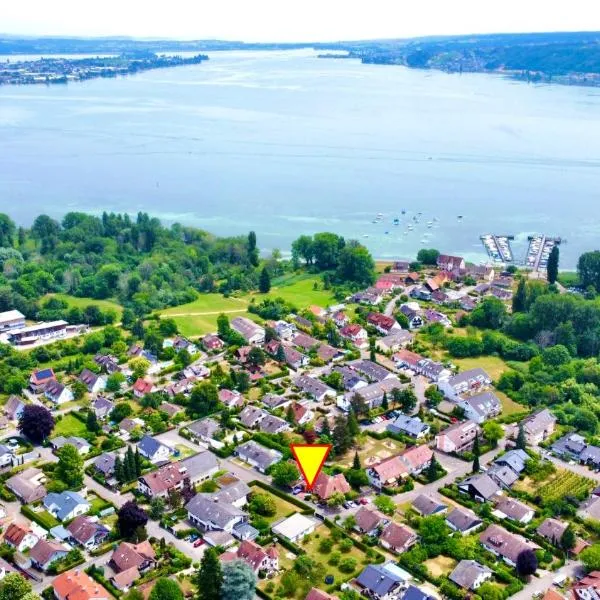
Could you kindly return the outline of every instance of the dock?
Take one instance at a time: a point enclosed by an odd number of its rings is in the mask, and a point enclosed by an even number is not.
[[[514,256],[509,242],[515,238],[511,235],[503,235],[483,234],[480,238],[489,256],[493,262],[510,264],[514,262]]]
[[[538,271],[541,269],[546,269],[548,260],[550,253],[554,247],[560,245],[562,241],[560,237],[552,237],[540,234],[538,235],[528,236],[529,246],[525,261],[525,266],[533,270]]]

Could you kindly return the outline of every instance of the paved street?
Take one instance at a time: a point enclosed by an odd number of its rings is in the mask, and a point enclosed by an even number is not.
[[[582,571],[581,565],[577,561],[569,560],[566,564],[555,572],[541,571],[540,577],[532,577],[530,581],[523,590],[511,597],[512,600],[531,600],[534,594],[544,594],[552,585],[554,580],[561,575],[566,575],[569,579],[574,579],[577,574]]]

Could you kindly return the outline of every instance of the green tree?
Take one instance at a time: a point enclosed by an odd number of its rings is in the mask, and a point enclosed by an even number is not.
[[[300,474],[295,464],[287,461],[282,461],[272,466],[271,473],[275,485],[284,488],[289,487],[298,480]]]
[[[504,432],[501,426],[497,423],[493,421],[487,421],[482,426],[483,434],[486,440],[489,441],[493,448],[496,448],[500,439],[502,439]]]
[[[269,292],[271,288],[271,281],[269,273],[266,267],[263,267],[260,273],[259,282],[259,291],[265,294]]]
[[[505,595],[502,589],[497,585],[489,582],[485,582],[477,589],[477,593],[481,598],[483,600],[504,600]]]
[[[344,282],[349,282],[364,286],[372,284],[375,279],[375,265],[372,257],[368,250],[362,245],[356,241],[352,240],[341,250],[339,257],[339,265],[337,271],[337,275],[340,280]]]
[[[154,520],[160,520],[164,514],[165,508],[165,502],[163,498],[156,495],[152,500],[150,504],[150,508],[149,513],[150,518]]]
[[[389,403],[386,390],[384,393],[381,406],[381,408],[385,411],[387,411],[389,408]]]
[[[16,230],[15,224],[6,213],[0,213],[0,247],[9,248],[13,246],[14,242],[14,237]]]
[[[518,434],[516,439],[516,443],[515,445],[517,449],[525,450],[527,445],[526,436],[524,428],[522,424],[520,424],[518,428]]]
[[[259,265],[259,252],[258,252],[256,235],[254,231],[250,231],[248,235],[247,247],[247,251],[248,259],[251,265],[255,267]]]
[[[298,264],[300,259],[303,259],[306,263],[308,265],[312,264],[314,257],[314,246],[312,237],[307,235],[302,235],[293,242],[291,247],[292,255],[292,259],[294,263]]]
[[[327,506],[331,508],[333,508],[341,506],[345,501],[345,497],[343,493],[339,492],[336,492],[330,496],[327,501]]]
[[[251,497],[249,507],[252,512],[262,516],[272,516],[276,514],[277,508],[274,498],[266,494],[254,493]]]
[[[493,297],[488,297],[483,300],[471,314],[470,319],[471,324],[481,328],[490,329],[499,329],[505,322],[507,314],[505,305],[500,299]]]
[[[352,469],[356,470],[360,470],[362,468],[361,466],[360,459],[358,453],[358,451],[355,451],[355,455],[354,456]]]
[[[560,541],[560,545],[563,550],[567,552],[571,551],[575,546],[577,541],[574,529],[570,523],[562,535]]]
[[[253,600],[255,593],[257,578],[252,569],[246,562],[239,560],[226,562],[223,568],[223,580],[221,592],[221,600]]]
[[[334,428],[332,434],[332,439],[335,452],[338,455],[343,455],[352,445],[353,439],[348,426],[348,420],[344,415],[339,415],[335,420]]]
[[[519,281],[516,292],[512,299],[512,309],[513,313],[519,312],[523,312],[526,310],[527,298],[527,292],[526,281],[523,276]]]
[[[473,453],[474,457],[472,471],[474,473],[478,473],[480,470],[480,464],[479,457],[480,455],[479,436],[476,436],[474,442],[473,449]]]
[[[124,419],[130,416],[134,412],[130,404],[126,402],[118,402],[113,409],[110,416],[111,420],[116,423],[120,423]]]
[[[147,373],[150,366],[150,362],[147,359],[140,357],[131,360],[129,364],[133,375],[134,379],[143,378]]]
[[[113,393],[120,391],[122,385],[126,380],[125,376],[120,372],[116,372],[112,374],[107,378],[106,387],[106,391]]]
[[[114,474],[115,478],[118,482],[122,484],[127,482],[127,478],[124,467],[121,457],[118,454],[115,458],[114,469]]]
[[[203,417],[213,413],[218,409],[219,403],[218,390],[216,386],[209,382],[202,382],[194,386],[191,393],[188,405],[186,409],[189,414],[193,417]]]
[[[158,579],[154,585],[150,594],[149,600],[183,600],[184,596],[182,591],[178,584],[172,579],[164,577]]]
[[[600,570],[600,544],[594,544],[584,549],[580,554],[579,557],[588,572],[593,571]]]
[[[83,470],[84,462],[77,449],[72,444],[67,444],[60,448],[57,453],[59,458],[55,473],[58,479],[68,486],[69,489],[79,489],[83,483]]]
[[[406,414],[412,413],[417,403],[417,398],[413,389],[408,387],[400,391],[399,397],[399,401],[401,408],[402,412]]]
[[[144,596],[142,592],[141,592],[136,588],[131,588],[123,597],[122,595],[122,600],[144,600]]]
[[[100,432],[101,428],[98,422],[95,412],[91,409],[88,413],[86,421],[86,426],[89,431],[96,434]]]
[[[417,261],[423,264],[432,266],[437,264],[437,260],[440,254],[438,250],[434,249],[428,249],[422,248],[424,249],[420,249],[417,255]]]
[[[556,283],[558,277],[559,263],[559,248],[556,244],[552,249],[548,257],[547,264],[547,278],[549,283],[552,284]]]
[[[18,573],[7,573],[4,578],[0,581],[0,600],[32,600],[39,599],[39,596],[32,593],[32,587],[31,583]]]
[[[374,503],[377,508],[383,513],[389,516],[394,515],[396,508],[394,501],[388,496],[384,495],[380,495],[375,498]]]
[[[201,600],[221,600],[221,593],[223,581],[223,575],[218,553],[215,548],[207,548],[201,560],[200,567],[196,574],[195,580]]]
[[[437,479],[437,475],[439,464],[434,454],[427,469],[426,474],[427,479],[429,482],[433,482]]]

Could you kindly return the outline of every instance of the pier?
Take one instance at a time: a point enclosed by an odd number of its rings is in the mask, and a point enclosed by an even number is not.
[[[508,235],[501,235],[483,234],[480,238],[490,258],[497,263],[512,263],[514,260],[513,253],[509,242],[514,239],[514,236]]]
[[[547,267],[547,264],[550,253],[555,245],[560,245],[562,241],[560,237],[553,237],[541,235],[528,236],[529,246],[525,261],[525,266],[533,270],[538,271]]]

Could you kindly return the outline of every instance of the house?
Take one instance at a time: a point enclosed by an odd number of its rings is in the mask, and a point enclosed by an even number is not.
[[[31,548],[38,542],[39,537],[30,530],[15,523],[11,523],[6,530],[4,536],[4,542],[10,546],[16,548],[17,551],[22,553]]]
[[[64,385],[55,380],[50,380],[45,385],[43,389],[44,396],[50,401],[57,405],[59,405],[73,401],[74,397],[72,391]]]
[[[285,420],[281,418],[267,413],[264,419],[261,420],[259,424],[259,428],[261,432],[272,434],[282,433],[291,429],[290,425]]]
[[[114,551],[109,562],[110,567],[118,573],[123,572],[135,567],[141,573],[148,571],[154,568],[156,564],[156,555],[154,550],[149,541],[144,541],[137,544],[125,542],[121,542]]]
[[[140,454],[155,464],[168,461],[172,452],[171,448],[162,443],[158,440],[146,434],[142,438],[137,445]]]
[[[188,431],[190,432],[195,439],[208,443],[209,443],[216,438],[214,437],[222,431],[221,427],[218,421],[210,417],[204,417],[206,418],[194,422],[187,426]]]
[[[447,512],[448,506],[425,494],[421,494],[416,497],[411,506],[422,517],[443,514]]]
[[[106,385],[106,380],[99,375],[86,368],[84,368],[77,379],[86,386],[88,393],[95,394],[100,392],[105,389]]]
[[[258,407],[252,405],[248,405],[241,411],[238,417],[241,424],[245,427],[252,429],[256,427],[267,415],[268,413],[262,409]]]
[[[573,600],[597,600],[600,596],[600,571],[591,571],[584,577],[575,582],[571,588]],[[558,599],[554,597],[547,599],[550,600],[565,600],[562,596]],[[545,595],[543,600],[547,600]]]
[[[473,591],[479,588],[482,583],[491,580],[493,574],[490,569],[473,560],[461,560],[449,576],[449,579],[461,588]]]
[[[52,586],[56,600],[110,600],[112,597],[104,587],[95,581],[83,570],[76,569],[64,572],[54,579]]]
[[[527,443],[531,445],[536,445],[548,438],[554,431],[556,423],[556,419],[552,413],[547,409],[541,409],[521,421],[521,426],[523,427]]]
[[[311,336],[304,333],[299,333],[293,337],[292,343],[296,346],[301,348],[306,351],[309,351],[319,344],[319,340]]]
[[[333,321],[338,328],[344,327],[345,325],[349,324],[350,321],[346,313],[342,311],[338,311],[334,313],[333,313],[332,317],[331,317]]]
[[[132,586],[141,576],[139,571],[136,567],[132,567],[128,569],[119,573],[114,574],[110,581],[119,591],[124,592],[128,591]]]
[[[390,378],[395,378],[394,374],[384,367],[370,360],[364,359],[359,359],[348,363],[348,366],[355,371],[367,377],[370,382],[381,382]]]
[[[18,570],[4,559],[0,557],[0,581],[4,579],[8,574],[14,573],[18,573]]]
[[[500,491],[500,487],[485,473],[483,474],[476,474],[469,477],[458,483],[458,488],[461,493],[467,494],[477,501],[482,502],[488,501]]]
[[[410,330],[417,329],[423,326],[423,318],[418,303],[414,302],[406,303],[400,306],[400,312],[406,316],[408,320]]]
[[[368,385],[367,381],[359,373],[347,366],[339,366],[339,365],[332,368],[332,373],[339,373],[342,378],[342,383],[345,391],[353,391],[359,389]]]
[[[345,352],[328,344],[321,343],[317,349],[317,357],[324,362],[327,363],[340,360],[345,356]]]
[[[465,417],[473,421],[478,424],[481,424],[488,420],[493,418],[501,413],[502,407],[500,400],[492,391],[485,391],[471,396],[467,395],[460,396],[456,402],[458,406],[464,410]]]
[[[410,344],[414,341],[414,335],[407,330],[399,329],[382,338],[378,338],[376,342],[376,346],[382,353],[392,352],[396,352]]]
[[[51,444],[54,450],[59,450],[66,445],[70,445],[76,448],[80,455],[85,455],[89,453],[91,446],[86,440],[78,436],[74,436],[68,437],[59,436],[52,439]]]
[[[401,414],[392,422],[387,425],[387,430],[393,433],[406,435],[414,439],[421,439],[428,435],[430,431],[430,427],[419,418],[417,417],[413,417]]]
[[[4,445],[0,445],[0,468],[8,466],[12,466],[13,460],[15,458],[13,450]]]
[[[210,369],[202,363],[198,361],[187,366],[182,372],[183,378],[193,381],[197,379],[204,379],[210,377]]]
[[[287,397],[269,393],[267,393],[262,397],[261,402],[263,404],[268,408],[272,410],[278,408],[283,408],[290,404],[291,400]]]
[[[290,407],[292,412],[293,412],[294,422],[299,425],[303,425],[310,422],[314,417],[314,412],[305,404],[297,402],[293,402]]]
[[[91,407],[98,420],[102,421],[107,419],[110,415],[114,407],[114,403],[110,400],[104,397],[99,396],[92,402]]]
[[[107,355],[97,354],[94,358],[94,362],[105,372],[110,375],[122,371],[117,358],[111,355]]]
[[[440,289],[437,289],[431,293],[431,301],[439,305],[447,304],[450,300],[448,294]]]
[[[43,505],[47,511],[60,521],[69,520],[86,513],[90,510],[91,506],[79,493],[69,491],[58,493],[48,493],[44,499]]]
[[[205,451],[177,462],[164,465],[157,470],[143,475],[139,477],[137,489],[149,498],[160,497],[166,498],[171,491],[185,489],[192,490],[196,484],[208,479],[218,471],[219,465],[217,458],[211,452]]]
[[[177,352],[185,350],[191,355],[197,354],[198,350],[197,345],[185,338],[179,335],[178,335],[172,340],[171,347]]]
[[[241,393],[236,390],[220,389],[219,392],[219,401],[225,405],[229,409],[235,408],[240,406],[244,404],[244,399]]]
[[[348,324],[340,329],[340,335],[345,339],[349,340],[356,346],[360,348],[365,347],[368,343],[368,333],[364,328],[357,324]]]
[[[13,329],[20,329],[26,327],[25,317],[20,311],[12,309],[14,310],[4,311],[0,313],[0,332],[4,332]]]
[[[263,473],[273,464],[280,461],[283,457],[281,453],[275,450],[267,448],[251,440],[241,445],[236,447],[235,452],[238,457],[245,462],[253,466]]]
[[[188,394],[193,388],[196,382],[196,378],[184,378],[177,381],[172,382],[163,389],[170,398],[174,398],[178,395],[183,394]],[[163,410],[164,404],[167,403],[162,403],[159,409]]]
[[[305,600],[339,600],[337,596],[329,594],[323,590],[313,587],[306,596]]]
[[[514,449],[507,452],[493,462],[498,465],[502,465],[510,467],[515,473],[519,474],[523,472],[527,462],[530,458],[528,454],[524,450],[518,449]]]
[[[433,459],[434,453],[426,444],[409,447],[400,454],[400,458],[407,467],[410,474],[417,475],[428,467]]]
[[[464,536],[472,533],[482,525],[483,521],[476,516],[472,511],[462,507],[460,508],[454,508],[446,517],[445,522],[452,530],[460,533]]]
[[[151,393],[156,390],[154,384],[151,380],[142,378],[138,378],[133,386],[133,393],[136,398],[142,398],[146,395]]]
[[[227,502],[225,499],[214,494],[199,493],[190,500],[185,507],[188,513],[188,520],[195,526],[203,531],[223,531],[231,534],[234,528],[237,524],[247,522],[248,518],[246,513],[236,506]]]
[[[438,323],[442,325],[447,328],[451,327],[452,323],[448,317],[444,314],[440,312],[430,309],[426,309],[423,314],[426,321],[430,324]]]
[[[408,273],[408,272],[410,268],[410,261],[396,261],[392,266],[392,272],[403,273]]]
[[[487,475],[498,484],[501,488],[510,489],[519,478],[519,474],[514,472],[511,468],[505,465],[497,464],[493,464],[487,471]]]
[[[220,490],[212,495],[214,500],[220,502],[224,502],[238,508],[243,508],[248,502],[248,495],[250,494],[251,490],[246,483],[233,477],[234,480],[226,484],[222,482],[222,486]],[[226,476],[230,480],[233,478],[230,476]]]
[[[415,286],[409,293],[410,297],[418,300],[431,301],[431,292],[427,286],[423,285],[421,286]]]
[[[409,468],[399,454],[383,460],[377,464],[370,466],[366,471],[368,477],[370,482],[375,488],[380,489],[384,487],[391,487],[395,486],[403,479],[409,476],[410,472]]]
[[[396,331],[401,330],[401,327],[393,317],[378,313],[372,312],[367,315],[367,322],[374,327],[377,331],[383,335],[388,335]]]
[[[486,550],[499,557],[506,563],[513,567],[516,566],[518,556],[525,550],[536,550],[540,547],[517,534],[510,533],[498,525],[492,524],[479,536],[480,542]]]
[[[402,578],[389,570],[383,565],[375,565],[371,564],[366,566],[365,568],[356,579],[356,583],[362,591],[362,595],[373,600],[401,600],[406,589],[406,581]]]
[[[351,488],[346,479],[343,473],[341,473],[334,475],[329,475],[322,471],[320,472],[313,485],[312,493],[317,495],[321,501],[327,501],[333,494],[338,493],[345,494],[350,492]]]
[[[481,433],[479,426],[472,421],[467,420],[465,422],[452,425],[441,432],[435,438],[437,450],[448,453],[455,453],[459,454],[471,450],[473,446],[475,438]]]
[[[440,254],[437,259],[437,267],[441,270],[450,272],[459,271],[463,271],[466,266],[465,260],[461,257],[442,254]]]
[[[553,518],[547,518],[537,527],[536,532],[555,546],[559,546],[564,533],[568,527],[568,524]]]
[[[96,470],[107,479],[111,478],[114,473],[114,468],[116,456],[114,453],[108,452],[102,454],[94,459],[93,465]]]
[[[93,518],[81,515],[75,518],[66,528],[69,533],[71,538],[78,544],[89,551],[94,549],[101,545],[106,539],[110,533],[107,527]]]
[[[274,534],[283,538],[293,543],[303,538],[307,535],[313,533],[318,524],[316,520],[300,513],[295,513],[290,516],[276,523],[271,529]]]
[[[395,286],[393,281],[383,279],[379,278],[375,283],[375,288],[383,293],[387,295],[391,293],[394,290]]]
[[[341,402],[338,402],[338,406],[345,410],[349,410],[355,397],[358,396],[367,407],[371,409],[381,406],[383,401],[384,395],[390,396],[394,389],[400,389],[404,386],[397,377],[393,375],[390,378],[362,387],[351,392],[347,392]]]
[[[421,375],[434,382],[436,382],[449,376],[451,372],[442,365],[442,364],[405,349],[401,349],[391,357],[399,369],[402,368],[410,370],[416,374]]]
[[[52,381],[56,381],[56,377],[54,372],[52,368],[45,368],[47,369],[34,370],[30,377],[29,382],[29,386],[31,390],[35,393],[39,393],[43,392],[45,386],[48,382]]]
[[[319,380],[307,375],[302,375],[293,380],[293,384],[305,393],[311,396],[316,402],[322,402],[327,397],[336,397],[336,391]]]
[[[119,430],[120,434],[127,437],[136,429],[143,429],[145,425],[141,419],[137,418],[125,418],[120,422],[119,426]]]
[[[391,522],[385,526],[379,539],[382,546],[386,549],[399,554],[405,552],[418,541],[418,535],[409,528],[405,526]]]
[[[53,541],[49,541],[41,538],[34,547],[29,551],[29,557],[33,566],[41,571],[46,572],[52,563],[67,556],[69,550],[64,546]]]
[[[375,288],[367,288],[367,289],[356,293],[352,296],[349,301],[361,304],[365,304],[374,306],[379,304],[383,299],[383,295],[382,291]]]
[[[283,350],[286,364],[293,370],[297,370],[308,365],[310,361],[308,357],[295,349],[289,346],[284,345]]]
[[[224,342],[216,335],[211,334],[207,334],[202,338],[201,343],[206,351],[218,351],[224,348]]]
[[[276,332],[277,336],[280,340],[291,340],[295,336],[297,332],[297,328],[295,324],[283,320],[279,320],[274,323],[273,328]]]
[[[4,406],[3,411],[5,416],[10,420],[19,420],[25,406],[25,404],[22,399],[15,395],[11,395]]]
[[[581,455],[586,448],[587,444],[584,437],[579,434],[573,432],[565,435],[552,444],[551,449],[555,454],[566,460],[575,460],[579,461]]]
[[[481,368],[474,368],[462,372],[443,380],[438,381],[438,386],[448,399],[458,402],[460,398],[463,394],[473,394],[478,393],[486,389],[491,385],[492,381],[491,377]]]
[[[374,537],[379,535],[380,531],[379,530],[391,520],[388,517],[376,510],[362,505],[355,515],[356,524],[353,528],[360,533]]]
[[[464,311],[469,312],[473,311],[476,307],[477,305],[473,298],[467,295],[464,295],[459,301],[460,308]]]
[[[407,589],[403,596],[403,600],[436,600],[435,598],[427,593],[421,589],[411,584],[410,584]]]
[[[166,413],[170,419],[183,412],[184,408],[181,406],[167,402],[162,402],[159,407],[159,411]]]
[[[236,317],[231,320],[230,327],[242,336],[248,344],[255,345],[264,343],[265,337],[265,330],[261,327],[249,319],[244,317]]]
[[[600,522],[600,496],[593,495],[585,501],[580,505],[576,515],[582,519],[592,519]]]
[[[504,518],[523,524],[527,524],[533,519],[535,512],[534,510],[525,504],[515,499],[508,497],[501,497],[497,502],[494,509],[493,514],[499,518],[504,519]]]
[[[47,491],[43,484],[45,480],[45,474],[39,469],[34,467],[30,467],[13,476],[6,481],[6,487],[11,491],[25,504],[29,504],[43,499],[46,495]]]
[[[262,571],[265,575],[278,571],[279,567],[279,555],[275,546],[273,545],[265,549],[251,541],[242,541],[238,548],[235,552],[227,552],[221,555],[220,560],[223,562],[228,562],[232,560],[241,560],[247,564],[257,576]]]

